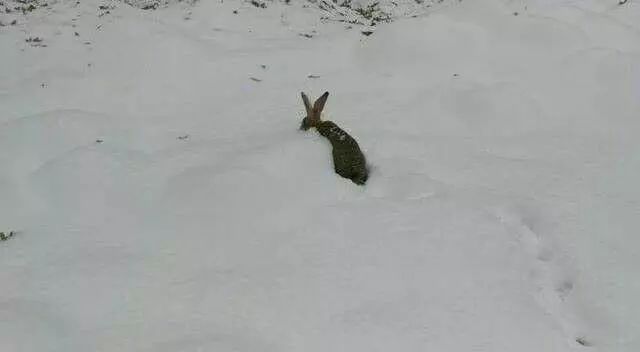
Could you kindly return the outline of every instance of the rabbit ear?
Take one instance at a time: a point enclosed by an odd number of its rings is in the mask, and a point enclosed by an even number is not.
[[[307,116],[311,118],[312,116],[312,109],[308,96],[303,92],[301,92],[302,99],[305,106],[306,112],[307,112]]]
[[[318,117],[318,120],[323,109],[327,99],[329,95],[329,92],[325,92],[322,96],[315,101],[313,109],[314,114]]]

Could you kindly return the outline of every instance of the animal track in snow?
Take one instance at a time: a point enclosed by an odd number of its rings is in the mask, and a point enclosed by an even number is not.
[[[535,297],[538,303],[562,328],[566,335],[572,336],[570,340],[582,346],[593,346],[586,337],[582,336],[575,323],[576,319],[564,304],[566,300],[571,294],[575,286],[574,280],[570,277],[566,277],[556,260],[556,252],[545,243],[544,239],[535,231],[536,223],[524,214],[522,210],[518,210],[502,208],[495,211],[495,216],[503,225],[508,232],[517,236],[524,252],[530,256],[532,279],[536,288]]]

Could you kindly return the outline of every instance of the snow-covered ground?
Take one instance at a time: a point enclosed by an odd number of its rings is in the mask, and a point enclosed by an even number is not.
[[[18,233],[0,244],[0,351],[306,351],[431,351],[468,352],[640,351],[640,94],[640,2],[611,0],[528,0],[400,1],[391,23],[359,25],[347,8],[327,8],[319,2],[265,2],[266,9],[243,1],[170,1],[154,10],[141,10],[117,1],[55,1],[24,12],[0,13],[0,229]],[[362,188],[334,174],[329,144],[313,131],[298,131],[303,112],[300,90],[314,96],[331,91],[325,114],[357,138],[372,167],[370,181]],[[1,0],[0,8],[16,5],[14,0]]]

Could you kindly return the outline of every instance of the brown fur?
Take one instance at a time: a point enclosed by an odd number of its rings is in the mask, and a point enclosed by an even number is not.
[[[331,121],[322,121],[320,117],[328,97],[329,93],[326,92],[311,106],[309,99],[303,91],[301,94],[307,115],[303,120],[300,127],[303,131],[312,128],[316,128],[320,134],[328,139],[332,146],[332,152],[335,172],[341,176],[350,179],[357,184],[362,185],[368,180],[368,170],[365,158],[356,140],[334,123]]]

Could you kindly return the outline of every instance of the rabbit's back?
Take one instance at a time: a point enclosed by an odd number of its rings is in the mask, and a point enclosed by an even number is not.
[[[348,178],[358,184],[364,184],[368,177],[368,171],[365,158],[356,140],[334,123],[330,121],[323,121],[317,128],[320,134],[328,139],[332,145],[333,149],[333,153],[334,167],[336,172],[343,177]]]

